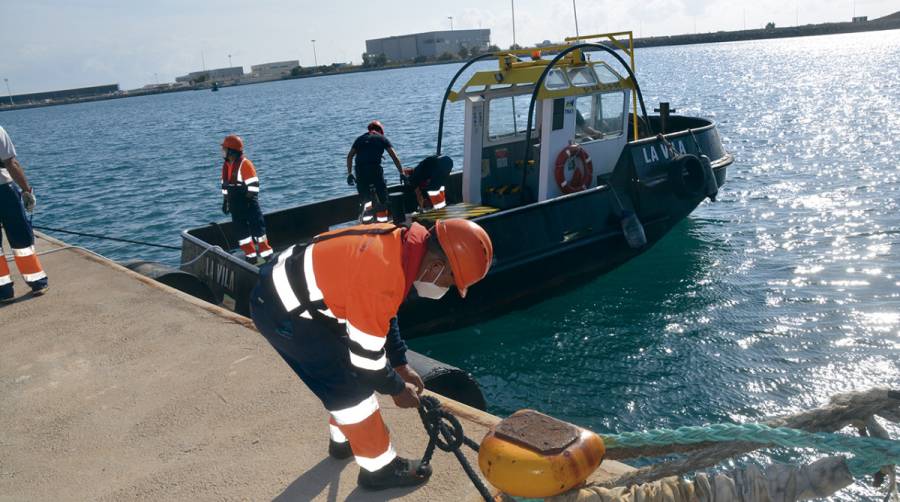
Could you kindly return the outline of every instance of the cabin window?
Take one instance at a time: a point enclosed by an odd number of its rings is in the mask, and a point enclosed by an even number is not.
[[[568,70],[568,76],[573,85],[577,87],[583,87],[595,85],[597,81],[595,75],[588,66],[582,67],[572,68]]]
[[[620,79],[619,75],[610,68],[604,63],[598,63],[594,65],[594,69],[598,78],[601,83],[606,84],[611,84],[618,83]]]
[[[625,105],[624,92],[614,92],[577,97],[575,102],[576,118],[576,140],[582,142],[618,137],[622,134]]]
[[[502,142],[523,137],[527,126],[527,118],[531,95],[510,96],[494,98],[489,101],[488,118],[488,140],[492,142]],[[535,125],[538,119],[535,115]]]
[[[554,90],[563,89],[569,87],[569,85],[563,73],[560,69],[556,68],[550,71],[547,75],[544,82],[545,87],[549,90]]]
[[[625,92],[613,92],[611,93],[604,93],[596,96],[599,110],[597,124],[597,129],[602,132],[605,138],[616,137],[623,133],[623,123],[626,108],[625,103]]]
[[[589,95],[576,98],[575,103],[576,140],[580,142],[590,141],[602,137],[602,133],[596,129],[595,102],[594,96]]]

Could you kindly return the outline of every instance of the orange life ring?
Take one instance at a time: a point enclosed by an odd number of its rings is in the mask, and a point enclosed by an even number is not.
[[[560,152],[556,160],[555,169],[555,178],[558,186],[564,194],[568,194],[578,192],[586,189],[590,185],[593,172],[593,168],[591,158],[587,153],[579,144],[573,143],[568,146]],[[570,160],[575,163],[575,169],[571,180],[566,180],[566,167]],[[580,160],[581,167],[578,166],[578,160]]]

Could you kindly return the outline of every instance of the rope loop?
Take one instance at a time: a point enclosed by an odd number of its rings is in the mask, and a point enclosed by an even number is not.
[[[424,427],[429,438],[429,442],[422,459],[422,465],[429,465],[436,447],[437,449],[454,454],[470,480],[485,500],[491,502],[493,498],[490,492],[463,454],[460,447],[464,444],[478,452],[478,444],[466,436],[461,423],[458,418],[443,408],[439,400],[432,396],[421,396],[418,411]]]

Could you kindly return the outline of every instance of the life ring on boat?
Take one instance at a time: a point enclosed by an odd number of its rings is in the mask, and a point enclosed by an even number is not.
[[[590,157],[584,149],[578,143],[572,143],[560,152],[556,160],[555,169],[555,179],[560,190],[565,194],[575,193],[586,189],[590,185],[593,174],[593,165]],[[575,163],[575,168],[571,180],[566,180],[566,167],[570,161]],[[580,161],[581,166],[579,169],[578,162]]]
[[[691,154],[677,155],[669,164],[667,174],[668,181],[673,191],[678,198],[683,199],[693,199],[707,195],[707,171],[702,162],[697,156]]]

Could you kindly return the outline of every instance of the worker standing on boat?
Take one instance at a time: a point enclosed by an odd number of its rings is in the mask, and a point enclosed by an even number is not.
[[[404,176],[401,163],[391,143],[384,134],[384,129],[380,121],[374,120],[367,125],[367,132],[359,136],[354,142],[347,156],[347,181],[350,186],[356,185],[361,201],[362,223],[381,222],[388,222],[387,199],[387,188],[381,163],[383,155],[386,150],[395,165],[402,180]],[[354,157],[356,166],[354,175],[353,169]],[[374,191],[374,201],[372,195]]]
[[[421,298],[440,299],[454,283],[461,296],[488,273],[493,253],[491,239],[481,227],[465,219],[438,220],[431,232],[415,222],[407,228],[387,223],[354,226],[321,234],[308,244],[290,247],[260,270],[260,280],[251,295],[251,315],[256,326],[285,361],[321,401],[330,414],[329,454],[337,459],[354,455],[359,467],[358,483],[369,490],[423,484],[431,476],[430,468],[419,461],[398,457],[390,441],[388,430],[381,417],[375,392],[392,396],[394,403],[401,408],[417,408],[424,385],[419,375],[406,363],[406,349],[395,320],[400,305],[413,286]]]
[[[227,135],[221,144],[224,161],[222,168],[222,188],[223,200],[222,211],[226,214],[231,213],[240,248],[245,254],[245,259],[252,264],[257,264],[257,257],[267,260],[272,256],[273,250],[267,240],[264,218],[258,202],[259,182],[254,164],[243,155],[244,144],[241,138],[235,135]]]
[[[0,126],[0,229],[5,230],[6,236],[12,250],[16,266],[35,297],[44,294],[48,288],[48,279],[35,252],[33,230],[25,212],[32,212],[36,204],[35,196],[22,167],[17,159],[14,144],[4,128]],[[14,300],[13,282],[9,266],[2,252],[2,232],[0,232],[0,303]]]

